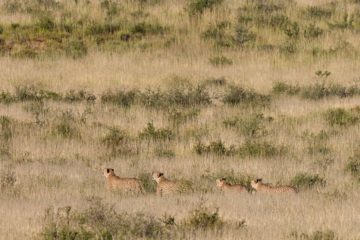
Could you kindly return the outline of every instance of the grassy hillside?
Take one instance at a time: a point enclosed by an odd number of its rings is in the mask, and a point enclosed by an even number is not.
[[[5,0],[0,3],[0,214],[0,235],[5,239],[269,239],[359,239],[360,135],[360,79],[359,70],[360,2],[355,0],[341,1],[306,1],[160,0],[24,0]],[[292,185],[300,190],[296,196],[259,194],[225,195],[216,190],[215,178],[225,177],[232,183],[243,184],[251,193],[250,180],[258,178],[275,185]],[[106,192],[102,170],[111,166],[119,176],[140,178],[147,193],[143,197]],[[160,198],[155,195],[155,182],[151,180],[151,171],[163,171],[168,178],[182,181],[193,190],[185,194]]]

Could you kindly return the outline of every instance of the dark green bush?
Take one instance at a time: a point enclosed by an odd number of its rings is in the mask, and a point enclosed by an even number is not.
[[[216,7],[222,4],[223,0],[189,0],[188,3],[187,10],[189,14],[189,16],[193,17],[194,16],[199,16],[203,14],[206,10],[210,10],[211,11]]]
[[[64,97],[64,100],[68,102],[80,102],[82,101],[93,102],[96,100],[96,96],[93,94],[84,90],[77,90],[79,91],[74,90],[70,90],[67,92],[66,93]]]
[[[320,19],[323,18],[329,18],[332,16],[333,12],[331,9],[322,7],[320,6],[310,6],[306,8],[303,13],[304,13],[305,17],[316,18]]]
[[[268,142],[264,141],[247,140],[238,150],[238,153],[243,157],[272,157],[280,155],[285,154],[286,150],[286,148],[282,146],[278,147]]]
[[[0,139],[6,142],[7,142],[12,139],[13,133],[12,127],[12,123],[11,119],[5,116],[1,116],[0,119],[0,124],[1,128],[0,135]]]
[[[88,49],[83,40],[75,39],[73,39],[68,42],[65,48],[65,51],[66,55],[74,59],[82,58],[83,57],[87,55],[88,51]]]
[[[274,119],[270,117],[266,118],[261,114],[254,113],[252,114],[246,115],[245,117],[241,118],[236,117],[234,118],[228,118],[223,121],[224,126],[230,128],[228,127],[233,127],[240,131],[243,134],[248,137],[253,137],[264,136],[266,133],[265,124],[266,122],[270,122]]]
[[[224,56],[215,56],[217,57],[213,57],[209,59],[209,61],[212,65],[217,66],[232,65],[233,63],[234,62],[230,59]]]
[[[316,174],[303,173],[299,173],[292,179],[290,184],[298,189],[310,189],[316,187],[321,187],[325,186],[326,182],[325,180],[318,175]]]
[[[253,107],[258,106],[262,106],[262,107],[266,106],[270,104],[270,96],[257,93],[255,91],[251,90],[247,90],[241,87],[240,87],[233,86],[229,88],[228,92],[225,93],[225,95],[222,100],[224,103],[232,105],[236,105],[241,104],[253,106]]]
[[[256,34],[252,32],[244,26],[239,25],[236,27],[235,34],[235,39],[236,43],[240,46],[245,46],[245,44],[253,42],[256,40]]]
[[[47,31],[53,31],[55,29],[56,25],[53,20],[53,18],[47,15],[41,15],[38,17],[37,24],[37,25],[40,30]]]
[[[152,178],[150,174],[146,172],[147,173],[141,173],[138,177],[138,178],[141,182],[145,192],[148,193],[155,193],[156,191],[157,184],[156,183]]]
[[[118,91],[114,92],[108,91],[102,94],[101,98],[101,102],[104,103],[112,103],[121,106],[126,107],[130,107],[135,101],[138,94],[138,92],[134,90],[126,91],[116,90]]]
[[[220,229],[224,227],[224,222],[220,217],[218,213],[218,209],[213,210],[213,211],[206,207],[202,204],[199,204],[199,206],[191,212],[189,217],[185,220],[185,224],[189,226],[191,228],[205,230],[210,229],[214,230],[215,229]]]
[[[109,133],[104,136],[101,140],[101,141],[105,146],[110,147],[116,147],[122,144],[124,144],[130,140],[129,134],[122,130],[116,129],[111,128],[110,130],[109,128]]]
[[[147,125],[147,127],[142,130],[139,134],[139,138],[141,139],[158,141],[165,140],[169,140],[167,141],[174,139],[174,134],[170,129],[164,128],[156,129],[153,124],[154,123],[149,122]]]
[[[334,232],[330,230],[325,230],[327,231],[315,231],[309,234],[307,233],[303,233],[293,232],[290,234],[290,238],[296,240],[337,240],[339,239]]]
[[[17,180],[14,172],[12,171],[7,170],[4,170],[0,171],[0,190],[4,191],[5,190],[14,186]]]
[[[21,101],[33,101],[50,100],[57,101],[62,99],[61,95],[55,92],[36,88],[35,86],[17,86],[15,94],[17,99]]]
[[[345,167],[345,171],[350,173],[353,177],[360,181],[360,155],[358,152],[353,155],[355,156],[350,157]]]
[[[283,82],[277,82],[273,85],[272,92],[276,94],[281,94],[296,95],[300,92],[301,88],[298,86],[293,86]]]
[[[236,153],[235,148],[236,147],[232,145],[228,147],[227,148],[221,140],[217,141],[213,141],[206,145],[200,142],[199,142],[194,146],[194,150],[197,154],[201,155],[206,154],[214,154],[220,156],[228,156],[232,155]]]
[[[290,38],[298,39],[297,38],[299,37],[300,29],[300,28],[297,22],[291,22],[287,24],[283,28],[284,33]]]
[[[10,93],[6,91],[1,91],[0,94],[0,103],[9,104],[15,102],[16,102],[16,97],[14,96]]]
[[[144,22],[142,22],[136,24],[130,28],[130,34],[138,36],[157,35],[161,35],[167,32],[168,30],[169,29],[165,27],[160,25],[161,24],[154,23],[152,24]]]
[[[352,125],[358,122],[359,120],[358,114],[354,114],[354,112],[345,110],[346,109],[340,108],[336,108],[338,109],[331,109],[327,111],[326,112],[324,116],[326,121],[332,126],[338,125],[339,126],[347,126]]]
[[[324,31],[319,27],[318,27],[313,24],[311,24],[305,28],[304,33],[304,37],[307,38],[316,38],[322,35]]]

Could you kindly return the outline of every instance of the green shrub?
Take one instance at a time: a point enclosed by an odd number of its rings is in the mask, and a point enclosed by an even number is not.
[[[304,33],[304,37],[307,38],[316,38],[322,35],[324,31],[319,27],[318,27],[313,24],[311,24],[305,28]]]
[[[0,173],[0,190],[5,190],[14,186],[17,180],[14,172],[13,171],[5,170],[1,170]]]
[[[0,36],[4,31],[4,29],[2,25],[0,25]]]
[[[262,115],[264,114],[253,113],[253,114],[246,115],[245,117],[241,118],[236,117],[234,118],[228,118],[223,121],[224,126],[230,128],[228,127],[233,127],[240,131],[243,134],[248,137],[254,137],[263,136],[266,134],[265,123],[267,122],[271,122],[273,119],[270,117],[266,118]]]
[[[55,29],[56,25],[51,17],[47,15],[41,15],[38,17],[37,24],[37,25],[40,30],[47,31],[53,31]]]
[[[270,96],[257,93],[255,91],[251,90],[247,90],[241,87],[231,86],[228,92],[226,92],[222,100],[224,103],[232,105],[236,105],[241,104],[253,106],[253,107],[258,106],[266,106],[270,104]]]
[[[282,146],[278,147],[270,143],[265,141],[248,140],[238,149],[238,153],[243,157],[272,157],[284,154],[286,152],[286,148]]]
[[[287,24],[286,25],[283,29],[284,33],[290,38],[298,39],[297,38],[299,37],[300,29],[300,28],[297,22],[291,22]]]
[[[360,154],[358,153],[357,152],[354,156],[350,157],[345,167],[345,171],[350,173],[353,177],[360,181]]]
[[[5,91],[1,91],[0,94],[0,103],[9,104],[15,102],[16,102],[16,97],[14,96],[10,93]]]
[[[171,122],[173,126],[178,126],[178,125],[186,123],[193,120],[197,118],[200,112],[201,111],[197,108],[189,109],[183,109],[171,108],[168,112],[168,118],[170,122]]]
[[[133,90],[127,91],[118,90],[115,92],[107,91],[101,95],[101,102],[104,103],[112,103],[121,106],[126,107],[130,107],[135,101],[139,93],[137,91]]]
[[[309,6],[303,12],[306,17],[322,19],[320,18],[329,18],[332,16],[333,12],[331,9],[329,9],[319,6]]]
[[[81,136],[80,132],[78,129],[77,123],[74,115],[73,112],[68,110],[61,113],[61,114],[57,120],[52,127],[52,135],[57,136],[59,136],[65,138],[80,138]]]
[[[130,140],[129,134],[122,130],[110,128],[109,131],[109,133],[104,136],[101,140],[101,141],[105,146],[110,147],[116,147],[120,145],[124,144]]]
[[[212,65],[217,66],[232,65],[233,63],[234,62],[230,59],[224,56],[215,56],[217,57],[213,57],[209,59],[209,61]]]
[[[75,59],[81,58],[87,55],[88,51],[87,47],[84,42],[84,41],[78,39],[69,40],[65,48],[65,52],[67,56],[72,58]]]
[[[232,31],[231,27],[231,23],[226,21],[221,21],[223,22],[219,22],[214,25],[210,25],[207,30],[202,33],[201,37],[205,40],[209,40],[213,41],[215,47],[229,47],[233,46],[236,42],[234,37],[231,31]]]
[[[41,239],[110,239],[154,239],[165,238],[168,225],[165,227],[159,219],[139,213],[131,215],[126,213],[117,213],[112,206],[107,205],[97,198],[93,198],[89,200],[89,205],[84,211],[73,212],[69,211],[68,215],[63,216],[56,214],[51,209],[47,210],[42,230],[39,237]]]
[[[199,16],[203,14],[206,10],[210,10],[211,11],[216,7],[222,4],[223,0],[189,0],[188,3],[187,10],[189,14],[189,16],[193,17],[194,16]]]
[[[13,136],[12,123],[11,119],[5,116],[1,116],[0,119],[0,124],[1,128],[0,135],[0,140],[4,140],[2,141],[7,142],[11,140]]]
[[[96,100],[96,96],[93,94],[84,90],[77,90],[79,91],[73,90],[67,91],[64,97],[64,100],[68,102],[80,102],[82,101],[93,102]]]
[[[17,86],[15,94],[17,99],[21,101],[35,101],[48,100],[52,100],[57,101],[62,99],[61,95],[57,93],[50,91],[36,88],[35,86]]]
[[[220,229],[224,227],[224,222],[220,217],[218,213],[218,209],[212,210],[206,207],[201,203],[191,212],[189,217],[185,220],[185,224],[189,226],[190,228],[203,230],[212,229],[210,230]]]
[[[140,36],[155,35],[161,35],[167,32],[168,30],[168,28],[164,27],[157,23],[149,24],[151,23],[142,22],[140,23],[138,23],[131,27],[129,31],[132,35]]]
[[[236,153],[235,148],[236,147],[232,145],[228,147],[227,148],[221,140],[217,140],[219,141],[213,141],[206,145],[200,142],[199,142],[194,146],[194,150],[198,155],[209,154],[214,154],[220,156],[228,156],[232,155]]]
[[[153,124],[154,123],[149,122],[147,125],[147,127],[142,130],[139,134],[139,138],[141,139],[158,141],[165,140],[169,140],[167,141],[174,139],[174,134],[170,129],[164,128],[156,129]]]
[[[300,92],[301,88],[298,86],[293,86],[283,82],[276,82],[273,87],[272,90],[273,93],[277,94],[281,94],[296,95]]]
[[[297,232],[293,232],[290,234],[290,238],[296,240],[335,240],[339,239],[334,232],[330,230],[325,230],[327,231],[315,231],[310,234],[306,233],[302,233],[300,234]]]
[[[250,30],[243,26],[240,25],[236,27],[235,34],[235,39],[236,43],[240,46],[245,46],[245,44],[253,42],[256,40],[256,34],[250,31]]]
[[[145,192],[148,193],[155,193],[156,191],[157,184],[156,183],[152,178],[149,173],[141,173],[138,177],[138,178],[141,182]]]
[[[352,125],[358,122],[359,121],[359,117],[352,112],[350,111],[348,111],[342,108],[339,108],[335,109],[331,109],[325,112],[325,120],[332,126],[338,125],[339,126],[347,126]]]
[[[325,186],[326,182],[325,180],[318,175],[316,174],[303,173],[299,173],[292,179],[290,184],[298,189],[310,189],[315,187],[318,186],[322,187]]]
[[[37,57],[38,55],[38,54],[35,50],[27,48],[28,47],[23,47],[25,48],[22,48],[12,54],[12,56],[16,57],[17,58],[27,58],[32,59]]]

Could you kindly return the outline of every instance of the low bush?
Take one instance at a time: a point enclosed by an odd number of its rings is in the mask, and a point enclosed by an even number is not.
[[[272,121],[273,119],[274,118],[270,117],[265,118],[263,114],[254,113],[245,116],[241,118],[237,117],[232,118],[228,118],[223,121],[224,126],[228,128],[232,127],[238,130],[244,135],[248,137],[257,137],[266,135],[267,131],[266,130],[265,124]]]
[[[202,203],[197,206],[194,210],[190,212],[188,217],[181,221],[177,222],[175,217],[167,215],[158,218],[140,213],[129,214],[125,212],[117,213],[112,206],[104,203],[98,198],[93,197],[88,199],[87,207],[83,211],[73,210],[69,207],[58,208],[55,212],[52,208],[47,209],[45,215],[42,228],[37,237],[44,240],[53,239],[64,239],[68,240],[81,239],[175,239],[192,238],[196,232],[202,233],[206,231],[210,233],[216,233],[220,238],[224,232],[233,229],[242,229],[246,225],[244,220],[236,223],[228,222],[222,219],[219,215],[217,209],[211,210]]]
[[[292,179],[290,184],[298,189],[310,189],[316,187],[321,187],[325,186],[326,182],[323,178],[316,174],[303,173],[299,173]]]
[[[343,98],[346,97],[351,97],[356,95],[360,95],[360,90],[358,86],[354,86],[346,87],[336,84],[330,83],[314,83],[316,84],[301,87],[297,85],[295,86],[282,82],[276,82],[273,87],[272,91],[276,94],[280,94],[295,95],[299,96],[305,99],[318,100],[327,97],[335,96]],[[319,77],[327,77],[321,74],[327,74],[327,72],[321,72]]]
[[[240,156],[245,157],[272,157],[282,155],[286,153],[286,147],[282,146],[276,146],[266,141],[254,140],[247,140],[243,145],[239,147],[238,152]]]
[[[196,17],[198,17],[203,14],[206,10],[210,10],[211,11],[216,7],[222,4],[223,0],[189,0],[188,3],[187,10],[190,17],[198,16]]]
[[[224,222],[220,217],[218,213],[218,209],[212,210],[211,210],[203,205],[204,204],[199,204],[190,214],[190,216],[185,220],[185,224],[189,226],[190,228],[204,230],[210,229],[213,230],[220,229],[224,227]]]
[[[350,157],[345,167],[345,171],[351,174],[351,176],[360,181],[360,154],[357,152],[354,154],[355,155]]]
[[[93,102],[96,100],[96,96],[94,94],[84,90],[77,90],[79,91],[73,90],[71,90],[67,92],[64,97],[63,100],[69,102],[80,102],[82,101]]]
[[[241,87],[239,87],[233,86],[229,88],[228,92],[225,93],[225,95],[222,100],[224,103],[232,105],[238,105],[240,104],[249,105],[253,107],[260,106],[264,107],[269,105],[271,100],[270,96],[257,93],[255,91],[251,90],[247,90]]]
[[[118,106],[129,107],[134,103],[138,94],[138,92],[134,90],[127,91],[117,90],[116,92],[108,91],[102,94],[101,98],[101,102],[104,103],[112,103],[118,105]]]
[[[175,135],[174,134],[170,129],[164,128],[156,129],[153,123],[149,122],[147,125],[147,127],[142,130],[139,134],[139,138],[142,139],[147,140],[162,141],[166,140],[168,141],[174,139]]]
[[[209,154],[213,154],[219,156],[228,156],[233,155],[236,153],[235,146],[232,145],[228,147],[227,148],[221,140],[218,141],[215,141],[211,142],[207,145],[200,142],[199,142],[194,146],[194,150],[198,155]]]
[[[221,55],[222,56],[218,56],[210,58],[209,61],[212,65],[216,66],[220,66],[231,65],[233,64],[233,61],[231,59]]]
[[[88,51],[88,49],[86,45],[83,40],[79,39],[73,39],[69,41],[68,41],[65,47],[65,52],[67,56],[72,58],[75,59],[81,58],[87,55]]]
[[[335,233],[335,232],[330,230],[326,230],[324,231],[315,231],[311,233],[304,233],[292,232],[290,235],[290,239],[299,240],[335,240],[339,239]]]
[[[9,170],[4,170],[4,169],[0,171],[0,190],[5,190],[14,186],[17,180],[14,172]]]
[[[336,109],[331,109],[325,112],[324,116],[326,121],[332,126],[336,126],[334,125],[341,126],[347,126],[352,125],[358,122],[359,121],[359,117],[357,113],[354,113],[354,111],[349,111],[342,108],[338,108]]]

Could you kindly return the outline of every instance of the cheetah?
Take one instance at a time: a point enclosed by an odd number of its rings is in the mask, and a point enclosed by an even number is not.
[[[143,194],[144,192],[143,188],[139,180],[135,178],[122,178],[114,174],[114,169],[110,168],[106,168],[105,170],[104,168],[104,175],[106,178],[106,185],[109,190],[116,190],[114,189],[120,190],[125,192],[129,192],[139,194],[139,193]]]
[[[156,193],[158,196],[162,196],[169,195],[177,193],[182,193],[189,190],[191,187],[189,183],[177,181],[172,181],[166,178],[165,177],[163,173],[159,172],[153,172],[152,175],[154,181],[156,181],[157,185]]]
[[[257,180],[252,180],[251,183],[252,188],[256,190],[256,192],[261,192],[278,193],[297,193],[296,189],[290,186],[272,186],[268,184],[264,184],[262,181],[262,179],[255,179]]]
[[[220,178],[222,179],[216,179],[216,185],[218,188],[224,192],[233,192],[240,193],[247,192],[246,188],[243,186],[239,184],[236,184],[232,185],[227,182],[225,178]]]

